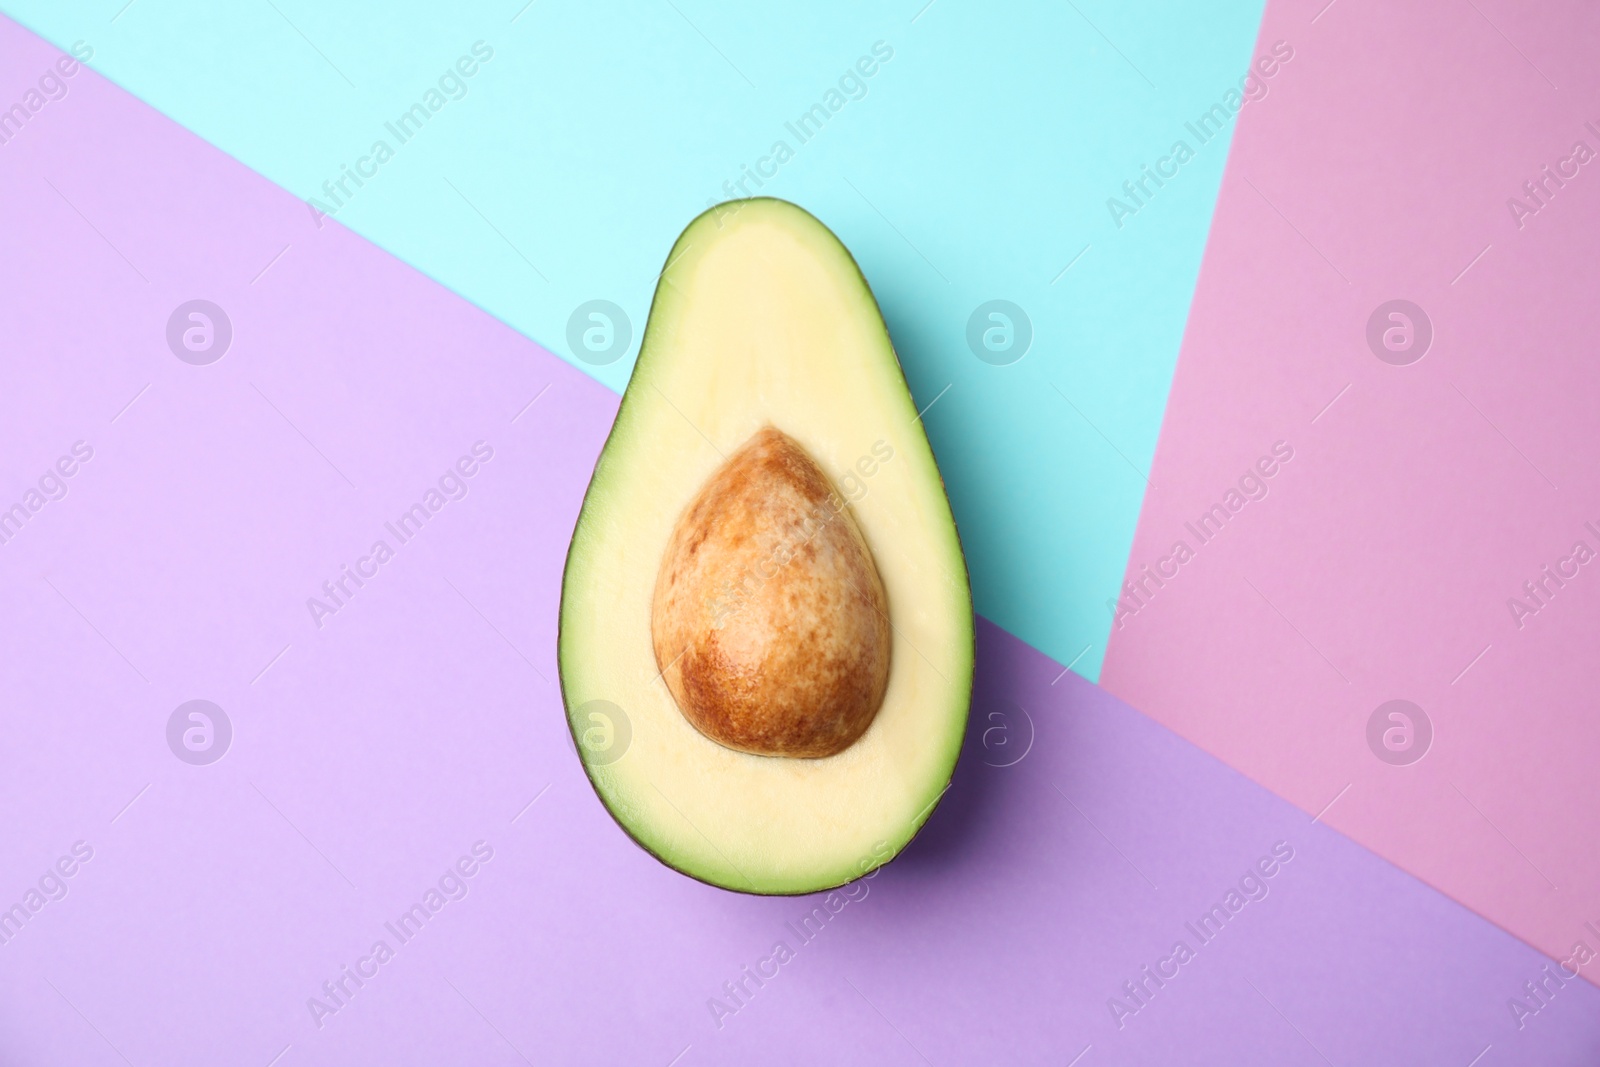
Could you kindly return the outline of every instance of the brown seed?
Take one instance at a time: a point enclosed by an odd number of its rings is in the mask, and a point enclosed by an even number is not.
[[[891,643],[885,590],[875,564],[848,506],[816,463],[794,440],[769,425],[756,433],[716,471],[681,515],[668,542],[654,592],[651,627],[657,665],[684,716],[703,734],[730,748],[761,755],[818,758],[844,751],[867,729],[882,703],[888,679]]]

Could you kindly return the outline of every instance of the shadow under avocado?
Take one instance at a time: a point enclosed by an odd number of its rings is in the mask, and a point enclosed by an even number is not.
[[[1004,828],[1033,820],[1037,812],[1038,790],[1028,759],[1037,740],[1038,717],[1011,699],[1014,686],[1007,683],[1016,665],[1007,663],[998,642],[988,639],[980,619],[972,704],[966,734],[951,785],[918,835],[888,868],[903,876],[926,877],[971,863],[985,863],[983,844],[1004,836]]]

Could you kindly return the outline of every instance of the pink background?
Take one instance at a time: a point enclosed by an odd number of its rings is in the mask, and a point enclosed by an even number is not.
[[[1261,40],[1289,40],[1297,55],[1266,101],[1244,110],[1225,179],[1128,572],[1130,580],[1192,535],[1185,529],[1281,439],[1295,457],[1138,611],[1114,628],[1103,683],[1115,693],[1315,815],[1480,913],[1558,959],[1580,939],[1600,951],[1600,870],[1595,663],[1600,611],[1600,561],[1591,562],[1519,629],[1506,602],[1581,539],[1599,553],[1600,473],[1596,472],[1600,318],[1600,159],[1592,160],[1519,229],[1506,200],[1582,141],[1600,153],[1600,50],[1600,9],[1575,2],[1531,7],[1489,0],[1416,10],[1364,0],[1270,5]],[[1402,697],[1424,708],[1436,735],[1420,763],[1391,767],[1368,750],[1365,724],[1378,705]],[[1408,367],[1381,362],[1365,342],[1369,314],[1396,297],[1420,304],[1434,325],[1432,349]]]

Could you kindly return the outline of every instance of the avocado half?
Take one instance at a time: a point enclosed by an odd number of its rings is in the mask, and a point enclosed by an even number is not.
[[[558,655],[562,692],[576,748],[599,798],[626,833],[664,863],[697,879],[731,890],[763,894],[803,894],[842,885],[887,863],[909,843],[948,787],[965,732],[972,686],[974,630],[967,570],[944,486],[878,306],[854,259],[833,233],[807,211],[779,199],[760,198],[724,203],[693,220],[674,245],[658,283],[637,362],[580,510],[563,577]],[[652,643],[652,604],[664,554],[686,508],[732,454],[769,426],[782,431],[814,459],[843,499],[881,574],[892,643],[885,694],[870,724],[847,748],[823,759],[760,755],[723,746],[695,728],[678,706]]]

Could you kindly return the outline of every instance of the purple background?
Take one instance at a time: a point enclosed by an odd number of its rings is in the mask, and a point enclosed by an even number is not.
[[[0,678],[7,742],[0,757],[0,907],[14,902],[79,839],[95,854],[0,952],[0,1059],[12,1064],[683,1063],[1209,1063],[1441,1063],[1573,1063],[1600,1056],[1600,990],[1572,982],[1519,1032],[1505,1003],[1544,963],[1532,950],[1325,828],[987,623],[981,625],[973,724],[956,783],[918,841],[805,945],[787,928],[819,900],[741,898],[671,873],[631,844],[593,797],[566,739],[553,654],[560,571],[573,520],[617,398],[533,344],[337,225],[316,229],[302,204],[84,70],[0,152],[0,196],[9,209],[0,274],[5,370],[0,398],[0,507],[10,506],[78,439],[95,455],[0,551]],[[1120,1031],[1106,1003],[1280,839],[1296,858]],[[315,627],[304,601],[387,532],[383,529],[479,439],[496,455],[338,614]],[[495,857],[319,1031],[306,1001],[389,932],[384,929],[480,839]],[[191,367],[166,348],[166,319],[178,304],[198,296],[227,310],[235,339],[219,363]],[[234,724],[230,751],[210,767],[181,763],[165,744],[168,715],[195,697],[216,701]],[[718,1030],[706,1002],[782,939],[796,957]],[[6,100],[53,62],[54,50],[0,23]]]

